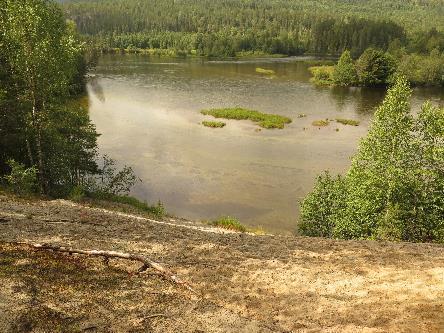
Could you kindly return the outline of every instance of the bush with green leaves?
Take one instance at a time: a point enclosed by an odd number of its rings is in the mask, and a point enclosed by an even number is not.
[[[364,86],[376,86],[385,85],[390,82],[392,76],[396,70],[396,64],[395,60],[391,55],[380,50],[378,50],[371,48],[367,48],[357,61],[356,66],[358,76],[360,84]]]
[[[21,195],[28,195],[33,193],[36,191],[37,179],[37,169],[33,166],[28,168],[23,164],[17,162],[13,160],[9,160],[8,163],[12,171],[7,175],[3,177],[14,193]]]
[[[346,189],[343,176],[332,177],[328,172],[324,172],[323,174],[319,175],[312,192],[308,194],[301,204],[301,220],[299,226],[299,230],[305,235],[319,237],[331,237],[335,226],[335,219],[344,208]]]
[[[426,102],[416,118],[412,114],[409,101],[411,90],[405,77],[399,77],[376,112],[367,136],[360,142],[358,152],[353,158],[352,165],[342,182],[344,187],[338,196],[338,189],[329,176],[321,176],[313,192],[309,194],[302,204],[302,218],[300,229],[303,234],[324,236],[348,239],[379,239],[421,242],[444,242],[444,109]],[[326,205],[332,208],[326,210]]]
[[[351,56],[350,51],[346,50],[342,54],[337,64],[334,68],[332,75],[333,83],[340,86],[350,86],[358,84],[358,77],[354,62]]]

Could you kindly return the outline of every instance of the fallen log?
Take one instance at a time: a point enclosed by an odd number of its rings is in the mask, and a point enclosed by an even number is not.
[[[190,287],[189,283],[181,279],[172,272],[161,265],[142,255],[112,251],[96,250],[85,250],[55,245],[23,242],[16,242],[13,244],[24,245],[39,250],[48,250],[72,254],[79,254],[89,256],[94,256],[103,257],[106,262],[110,258],[117,258],[141,262],[142,264],[138,271],[139,273],[145,271],[150,268],[152,268],[158,272],[166,279],[182,286],[195,294],[195,290]]]

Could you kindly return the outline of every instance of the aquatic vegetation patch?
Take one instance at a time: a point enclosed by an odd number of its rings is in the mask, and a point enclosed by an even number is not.
[[[202,121],[202,125],[207,127],[216,128],[221,128],[227,125],[226,124],[226,123],[218,121]]]
[[[245,232],[247,231],[246,227],[242,225],[238,219],[228,216],[223,216],[225,217],[220,217],[219,219],[211,221],[210,224],[211,225],[222,228],[230,230],[240,231],[241,232]]]
[[[323,127],[328,126],[330,122],[327,120],[315,120],[317,121],[313,121],[312,124],[314,126]]]
[[[325,66],[314,66],[309,68],[309,71],[312,73],[313,77],[311,79],[312,82],[317,85],[332,85],[333,83],[333,78],[334,66],[327,66],[323,65]]]
[[[340,123],[344,125],[357,126],[359,126],[360,122],[355,120],[350,119],[346,119],[338,118],[337,117],[336,122]]]
[[[257,67],[259,68],[256,68],[256,72],[262,74],[271,75],[275,74],[275,71],[274,70],[261,68]]]
[[[239,120],[250,120],[257,123],[264,128],[270,129],[274,128],[283,129],[285,124],[289,124],[292,120],[289,118],[284,116],[272,114],[268,114],[253,110],[242,108],[223,108],[219,109],[215,109],[203,110],[200,112],[204,115],[210,115],[216,118],[232,119]]]

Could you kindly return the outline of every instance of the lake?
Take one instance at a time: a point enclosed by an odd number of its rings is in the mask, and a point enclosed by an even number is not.
[[[98,130],[100,151],[116,160],[119,165],[131,165],[143,182],[135,187],[132,194],[142,200],[154,203],[161,200],[170,214],[190,219],[205,220],[227,215],[239,218],[243,224],[277,233],[296,233],[300,200],[311,190],[317,175],[324,170],[342,174],[349,168],[351,156],[355,153],[359,141],[366,133],[375,108],[384,96],[384,90],[376,89],[315,87],[310,83],[309,58],[260,59],[236,61],[220,61],[150,57],[145,55],[106,55],[101,58],[92,75],[88,88],[90,100],[90,115]],[[227,127],[219,129],[206,128],[199,123],[212,117],[200,115],[201,109],[239,106],[290,117],[294,121],[282,130],[261,129],[250,121],[227,120]],[[415,89],[411,104],[416,111],[427,98],[442,105],[444,99],[443,89]],[[310,125],[314,120],[346,118],[360,121],[360,127],[348,126],[333,122],[329,126],[320,128]],[[256,73],[256,67],[274,70],[273,76]],[[298,118],[301,113],[307,117]]]

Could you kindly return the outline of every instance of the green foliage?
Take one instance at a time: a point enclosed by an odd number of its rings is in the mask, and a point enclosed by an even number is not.
[[[335,84],[341,86],[350,86],[358,84],[358,77],[356,69],[350,53],[347,49],[342,54],[337,64],[334,68],[332,75],[332,79]]]
[[[429,85],[444,86],[444,53],[440,53],[438,49],[434,49],[429,55],[422,55],[414,54],[401,56],[399,63],[397,72],[407,78],[412,85],[417,86],[425,86]]]
[[[359,85],[363,86],[390,85],[399,75],[406,77],[411,84],[415,86],[444,86],[444,52],[440,53],[439,49],[434,49],[429,55],[407,54],[404,48],[398,49],[399,46],[393,46],[389,53],[385,53],[379,50],[367,49],[355,64],[352,59],[349,52],[345,51],[332,72],[330,67],[323,66],[311,67],[310,70],[314,76],[312,80],[315,84],[322,85],[354,86]]]
[[[105,155],[103,158],[103,163],[102,167],[99,171],[99,176],[97,180],[97,177],[90,179],[90,183],[89,185],[92,191],[96,192],[105,193],[112,195],[120,195],[124,194],[127,195],[132,187],[140,180],[135,174],[132,168],[125,165],[121,170],[117,170],[114,160]]]
[[[319,85],[329,85],[333,84],[333,78],[334,66],[329,66],[326,65],[322,66],[313,66],[308,69],[312,73],[313,77],[311,80],[314,84]]]
[[[245,232],[247,231],[246,227],[242,225],[238,219],[231,217],[227,216],[225,217],[221,217],[218,219],[210,222],[211,225],[222,228],[236,231]]]
[[[369,48],[360,56],[357,62],[356,67],[360,83],[365,86],[371,86],[386,85],[389,81],[391,77],[394,73],[396,69],[396,64],[394,59],[388,54],[380,50]]]
[[[386,50],[393,40],[399,40],[404,44],[408,43],[404,26],[408,30],[417,30],[438,24],[444,27],[441,21],[443,15],[442,7],[435,3],[420,4],[398,0],[394,4],[376,0],[361,2],[337,0],[327,2],[310,0],[296,1],[287,0],[253,1],[234,0],[230,1],[193,0],[189,1],[169,1],[157,0],[147,1],[129,0],[95,1],[80,0],[82,1],[70,1],[63,5],[68,17],[74,20],[82,33],[92,37],[104,51],[115,49],[137,52],[143,49],[171,50],[174,54],[199,55],[223,57],[230,57],[241,54],[272,54],[295,55],[305,52],[320,54],[339,54],[348,49],[355,55],[360,55],[368,46]]]
[[[426,103],[416,118],[411,114],[409,101],[411,90],[406,79],[401,76],[389,91],[381,106],[377,109],[369,133],[361,142],[357,153],[353,159],[351,167],[344,180],[345,190],[338,208],[330,212],[328,223],[329,228],[333,225],[330,237],[347,238],[383,239],[422,242],[427,241],[444,242],[444,171],[442,167],[444,163],[444,109]],[[336,191],[326,176],[323,184],[320,180],[315,189],[307,198],[309,213],[321,208],[315,204],[324,202],[326,197],[335,197]],[[311,220],[306,218],[302,222],[311,221],[310,225],[324,232],[326,223],[325,215],[320,216],[310,213]],[[302,229],[305,233],[312,234],[317,231],[310,229]]]
[[[77,185],[72,188],[69,194],[68,199],[74,201],[78,202],[82,201],[85,197],[86,193],[85,194],[85,189],[81,186]]]
[[[211,115],[217,118],[231,119],[242,120],[250,120],[258,123],[261,127],[269,129],[277,128],[279,129],[283,129],[285,124],[292,123],[290,118],[278,115],[262,113],[258,111],[241,108],[235,107],[237,108],[228,108],[218,109],[202,110],[201,113],[205,115]]]
[[[221,128],[226,126],[226,123],[218,121],[202,121],[202,125],[207,127],[216,128]]]
[[[359,126],[360,122],[355,120],[339,118],[336,119],[337,122],[342,124],[344,125]]]
[[[327,171],[318,177],[316,183],[312,192],[305,198],[301,204],[301,219],[299,225],[299,229],[305,236],[326,237],[332,237],[336,218],[342,212],[345,207],[344,202],[346,195],[346,186],[343,178],[339,176],[335,178],[331,176]]]
[[[37,169],[33,166],[28,168],[24,165],[13,160],[9,160],[8,163],[11,169],[10,173],[4,177],[13,192],[17,194],[23,195],[27,195],[35,193],[36,189],[37,179]]]

